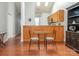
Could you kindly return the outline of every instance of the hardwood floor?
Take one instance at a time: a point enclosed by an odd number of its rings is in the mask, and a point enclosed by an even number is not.
[[[57,43],[59,42],[56,43],[57,49],[56,51],[55,47],[48,46],[48,50],[46,52],[46,50],[43,43],[40,44],[40,51],[37,46],[36,44],[35,46],[35,44],[31,46],[30,52],[28,51],[29,47],[28,42],[21,43],[20,41],[20,37],[16,37],[15,39],[11,39],[7,42],[5,47],[4,48],[0,48],[0,55],[3,56],[79,56],[79,54],[75,52],[71,49],[64,45],[66,44],[62,43]]]

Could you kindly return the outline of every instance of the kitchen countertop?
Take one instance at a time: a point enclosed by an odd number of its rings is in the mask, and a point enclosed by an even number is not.
[[[79,31],[74,32],[72,31],[68,31],[68,32],[79,33]]]
[[[39,25],[42,26],[65,26],[63,25]],[[36,26],[34,25],[22,25],[25,26]]]

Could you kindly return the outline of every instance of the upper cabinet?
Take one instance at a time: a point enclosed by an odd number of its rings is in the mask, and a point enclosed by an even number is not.
[[[48,17],[48,19],[49,23],[54,22],[63,22],[64,20],[64,10],[60,10],[56,12]]]

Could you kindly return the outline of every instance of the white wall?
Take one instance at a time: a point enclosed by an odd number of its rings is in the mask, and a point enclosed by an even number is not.
[[[20,25],[19,21],[20,15],[16,15],[15,10],[16,10],[15,7],[15,3],[13,2],[0,2],[0,32],[6,32],[7,34],[5,37],[4,41],[5,43],[8,39],[9,38],[14,37],[18,32],[19,34],[21,27],[20,29]],[[16,17],[15,18],[15,16],[16,16]],[[16,26],[15,27],[15,25],[16,25]]]
[[[35,2],[26,2],[25,5],[25,24],[28,25],[35,25],[35,19],[34,21],[35,15]],[[27,19],[31,18],[31,22],[29,22],[29,20]]]
[[[15,23],[18,22],[14,20],[16,20],[15,17],[15,3],[11,2],[0,2],[0,32],[6,32],[7,34],[5,37],[4,42],[6,42],[9,38],[14,37],[16,33],[15,32],[16,28],[15,30]],[[18,18],[18,17],[17,16],[17,18]],[[17,29],[17,31],[18,31],[18,30]]]
[[[6,29],[7,25],[6,26],[7,22],[6,24],[7,20],[6,18],[8,17],[6,16],[7,14],[7,3],[3,2],[0,2],[0,32],[6,32],[7,30],[6,31],[7,27]]]
[[[52,13],[56,12],[58,10],[63,9],[63,10],[72,5],[78,2],[55,2],[55,3],[52,9]]]
[[[21,32],[21,25],[20,20],[21,22],[21,18],[20,14],[16,14],[15,19],[16,17],[15,24],[15,31],[16,35],[20,34]],[[16,13],[17,13],[17,12],[16,11]]]
[[[21,4],[21,42],[23,42],[23,25],[25,25],[25,3],[23,1]]]
[[[7,2],[0,2],[0,32],[7,32]],[[5,37],[6,39],[6,34]],[[4,41],[6,40],[5,38]]]
[[[15,36],[15,3],[11,2],[10,3],[9,1],[8,5],[7,9],[8,7],[7,18],[7,39]]]
[[[25,2],[27,3],[23,2],[21,4],[21,42],[23,42],[23,25],[35,25],[35,19],[34,21],[35,17],[35,2]],[[30,23],[28,19],[31,18],[32,20]]]
[[[38,21],[40,21],[40,25],[48,25],[48,18],[49,14],[48,13],[44,13],[40,16],[40,20]]]

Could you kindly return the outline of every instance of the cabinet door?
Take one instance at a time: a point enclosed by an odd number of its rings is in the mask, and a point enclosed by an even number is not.
[[[60,12],[58,10],[57,15],[57,22],[60,22]]]
[[[49,25],[52,21],[51,20],[51,16],[50,17],[49,15],[48,20]]]
[[[60,29],[60,40],[63,41],[64,41],[64,26],[61,26]]]
[[[56,41],[64,41],[64,26],[59,26],[57,27],[56,28]]]
[[[77,45],[76,47],[79,51],[79,39],[77,39]]]
[[[79,51],[79,34],[78,32],[76,37],[77,39],[76,45],[78,45],[76,47]]]
[[[70,45],[71,43],[71,39],[70,41],[71,37],[70,32],[66,31],[66,44]]]
[[[58,19],[57,12],[53,14],[53,22],[57,22],[58,21],[57,17]]]
[[[52,15],[48,17],[48,19],[49,23],[53,22],[53,15]]]
[[[77,41],[76,43],[77,38],[76,37],[76,33],[71,33],[71,46],[74,48],[76,48],[77,44],[76,46]]]
[[[63,22],[64,20],[64,10],[61,10],[57,11],[57,12],[53,14],[53,21],[56,22]]]
[[[60,10],[59,13],[59,21],[63,22],[64,20],[64,10]]]
[[[60,38],[59,27],[55,27],[56,33],[56,40],[54,41],[60,41]]]
[[[71,43],[71,32],[66,31],[66,42],[69,46]]]
[[[56,12],[50,16],[49,17],[50,20],[48,21],[59,22],[63,22],[64,20],[64,10],[60,10]],[[51,19],[52,19],[52,20],[51,21]]]
[[[23,26],[23,40],[25,41],[29,41],[29,37],[30,39],[29,34],[29,27]]]

